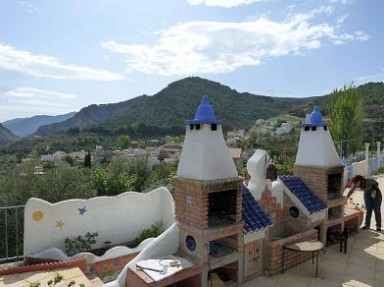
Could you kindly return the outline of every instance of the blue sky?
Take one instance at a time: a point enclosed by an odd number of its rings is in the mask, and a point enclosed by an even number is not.
[[[352,83],[356,85],[372,81],[384,81],[384,22],[382,14],[384,10],[384,0],[302,0],[298,1],[282,0],[160,0],[1,0],[0,5],[0,122],[19,117],[27,117],[39,114],[56,115],[78,110],[88,105],[123,101],[144,94],[153,95],[172,82],[188,76],[198,76],[222,83],[237,90],[270,96],[300,97],[322,95]]]

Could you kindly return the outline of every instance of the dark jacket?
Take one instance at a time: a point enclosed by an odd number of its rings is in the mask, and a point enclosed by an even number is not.
[[[372,198],[375,198],[376,194],[381,192],[379,188],[379,185],[377,181],[373,179],[365,179],[365,183],[364,194],[367,195],[371,195]],[[350,197],[355,190],[358,186],[355,185],[354,184],[348,193],[347,197]]]

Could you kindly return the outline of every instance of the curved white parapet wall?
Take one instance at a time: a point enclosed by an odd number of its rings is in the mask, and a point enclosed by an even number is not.
[[[179,229],[177,223],[175,223],[159,236],[149,243],[136,257],[126,264],[116,280],[103,285],[105,287],[136,287],[134,286],[126,286],[126,282],[127,268],[132,265],[141,260],[161,258],[167,256],[174,254],[178,251],[179,245]]]
[[[65,251],[64,239],[85,235],[88,232],[98,232],[97,243],[92,248],[103,248],[107,240],[113,245],[132,241],[145,229],[149,228],[156,222],[160,221],[164,224],[164,228],[170,227],[174,222],[174,201],[168,189],[161,187],[149,193],[126,192],[114,197],[96,197],[89,199],[71,199],[52,204],[46,201],[36,198],[29,199],[25,207],[24,220],[24,256],[29,256],[40,253],[51,248],[55,248]]]
[[[141,242],[136,248],[131,248],[124,246],[117,246],[110,249],[105,252],[102,256],[98,256],[92,253],[88,252],[84,252],[78,253],[72,256],[68,256],[61,250],[57,248],[50,248],[39,253],[30,255],[29,258],[37,258],[51,260],[61,260],[61,261],[65,260],[81,258],[85,258],[87,263],[87,264],[91,264],[108,259],[124,256],[134,253],[138,253],[142,250],[154,240],[154,238],[149,238]]]

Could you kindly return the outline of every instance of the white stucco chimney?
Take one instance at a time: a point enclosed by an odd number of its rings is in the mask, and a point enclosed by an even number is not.
[[[340,165],[340,159],[337,152],[328,127],[326,123],[323,122],[322,115],[318,107],[316,105],[313,111],[307,119],[305,124],[302,125],[298,150],[296,158],[295,164],[302,165],[324,166],[325,167]]]
[[[208,96],[203,96],[201,103],[198,108],[194,120],[186,120],[186,133],[182,151],[178,167],[177,176],[197,180],[213,180],[239,177],[235,165],[228,148],[225,142],[220,121],[216,119],[213,109],[208,100]]]

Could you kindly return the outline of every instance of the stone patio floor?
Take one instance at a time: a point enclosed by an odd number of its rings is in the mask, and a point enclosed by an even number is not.
[[[349,287],[384,287],[384,234],[371,230],[363,230],[349,238],[347,254],[339,253],[339,245],[334,245],[327,247],[325,252],[319,255],[319,273],[318,278],[315,278],[315,266],[310,260],[293,268],[286,271],[285,273],[270,277],[262,276],[255,279],[240,286],[243,287],[334,287],[338,286]]]

